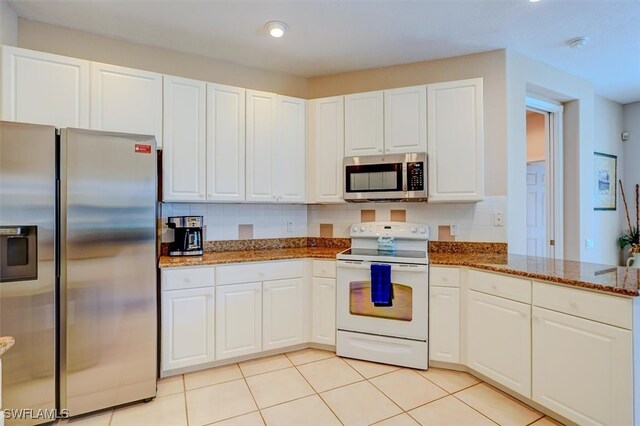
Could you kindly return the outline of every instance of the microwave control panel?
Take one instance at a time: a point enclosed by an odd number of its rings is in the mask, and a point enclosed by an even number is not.
[[[424,162],[407,162],[407,191],[424,191]]]

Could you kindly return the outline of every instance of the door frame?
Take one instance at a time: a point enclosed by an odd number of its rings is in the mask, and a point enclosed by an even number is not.
[[[526,95],[526,109],[545,114],[546,165],[545,204],[547,235],[547,256],[556,259],[562,259],[564,250],[564,234],[563,217],[564,213],[563,194],[563,170],[563,106],[556,102],[544,99],[534,95]],[[550,241],[554,241],[553,246]]]

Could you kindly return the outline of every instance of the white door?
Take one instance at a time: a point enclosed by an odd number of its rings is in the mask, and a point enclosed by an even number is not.
[[[274,172],[275,152],[277,132],[276,107],[277,94],[247,90],[246,97],[246,201],[253,202],[275,202],[276,198]]]
[[[207,90],[207,201],[218,201],[241,202],[245,200],[245,89],[234,87],[208,83]]]
[[[214,361],[214,319],[214,287],[203,287],[201,288],[165,291],[161,292],[162,316],[161,338],[162,356],[162,362],[161,369],[164,374],[172,370],[204,364]]]
[[[460,363],[460,288],[444,287],[430,286],[430,300],[429,311],[430,315],[429,348],[429,359],[432,360],[453,363]]]
[[[262,285],[259,281],[254,283],[238,284],[216,287],[216,360],[255,353],[261,351],[262,327]]]
[[[344,155],[344,96],[328,98],[317,99],[309,101],[309,162],[308,167],[311,191],[314,192],[314,198],[309,200],[310,202],[329,203],[343,203]]]
[[[305,303],[304,294],[304,278],[287,279],[263,282],[263,345],[262,350],[269,350],[304,343],[304,312],[303,307]]]
[[[631,331],[540,308],[533,307],[533,400],[581,425],[633,425],[633,384],[632,335]]]
[[[164,75],[163,108],[164,121],[163,174],[163,201],[205,201],[206,169],[206,96],[205,83],[199,81]]]
[[[389,154],[427,152],[427,115],[426,106],[427,102],[426,85],[407,87],[384,91],[384,139],[385,153]]]
[[[432,84],[427,86],[428,189],[429,202],[480,202],[484,197],[483,99],[483,87],[482,78]]]
[[[157,148],[162,147],[162,75],[156,73],[99,63],[91,62],[91,101],[90,126],[94,129],[156,136]]]
[[[276,175],[276,194],[278,202],[304,202],[306,197],[306,100],[277,95],[277,122],[278,136],[276,141],[277,147],[276,152],[277,166],[273,168]]]
[[[52,125],[58,127],[89,128],[89,61],[6,46],[1,46],[1,105],[0,120]]]
[[[545,162],[527,163],[526,181],[527,187],[526,219],[527,221],[527,255],[531,256],[546,257],[546,244],[547,240],[545,214],[546,216],[545,203]]]
[[[383,126],[384,116],[384,97],[382,91],[371,92],[352,94],[344,97],[345,107],[345,157],[354,156],[379,155],[383,154],[384,138]]]
[[[526,397],[531,398],[531,306],[526,304],[470,290],[467,293],[466,349],[468,367],[479,372]]]
[[[336,331],[336,279],[313,277],[312,282],[312,342],[317,343],[331,345],[335,345]]]

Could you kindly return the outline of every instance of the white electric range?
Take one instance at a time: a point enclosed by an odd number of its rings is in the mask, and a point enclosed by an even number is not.
[[[337,333],[336,350],[338,355],[347,357],[422,369],[428,369],[428,322],[429,280],[427,247],[429,232],[427,225],[401,222],[371,222],[353,225],[351,229],[352,247],[337,255]],[[389,265],[390,273],[391,294],[385,306],[374,302],[378,296],[378,280],[372,292],[372,264]]]

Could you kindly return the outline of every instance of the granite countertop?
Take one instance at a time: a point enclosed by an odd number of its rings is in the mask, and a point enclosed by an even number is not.
[[[430,253],[430,265],[457,266],[464,266],[545,281],[627,296],[640,296],[640,269],[573,261],[510,254],[472,253],[439,253]]]
[[[13,346],[15,342],[14,338],[9,336],[4,336],[6,337],[0,337],[0,356],[1,356],[5,353]]]

